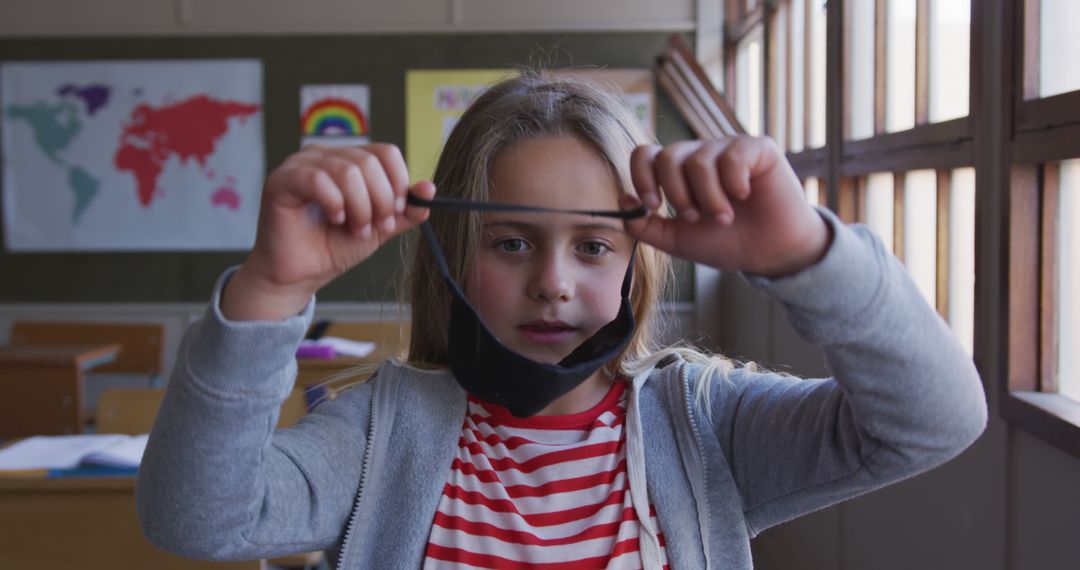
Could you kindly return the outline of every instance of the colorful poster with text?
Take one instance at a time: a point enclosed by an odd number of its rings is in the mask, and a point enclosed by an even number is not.
[[[431,178],[443,145],[457,121],[473,98],[489,86],[501,80],[517,75],[517,70],[409,70],[406,76],[406,159],[413,182]]]

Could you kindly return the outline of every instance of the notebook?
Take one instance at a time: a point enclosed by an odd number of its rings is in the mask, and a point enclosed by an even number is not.
[[[83,467],[136,468],[139,466],[148,438],[147,434],[133,436],[114,434],[98,434],[96,435],[36,436],[27,438],[0,450],[0,471],[72,469]]]

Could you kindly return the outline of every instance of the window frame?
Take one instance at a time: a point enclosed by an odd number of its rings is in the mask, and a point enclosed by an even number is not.
[[[1004,348],[1000,355],[1004,379],[998,383],[999,411],[1006,422],[1080,458],[1080,404],[1055,392],[1056,354],[1054,344],[1056,309],[1054,305],[1057,263],[1055,239],[1058,161],[1080,157],[1080,90],[1038,99],[1039,0],[1017,0],[1007,3],[1001,30],[1005,51],[1005,80],[1001,86],[1006,116],[1001,133],[1003,161],[998,170],[1006,181],[1001,219],[1001,290],[1005,293],[1000,317]],[[1035,260],[1036,270],[1024,265],[1021,260]]]

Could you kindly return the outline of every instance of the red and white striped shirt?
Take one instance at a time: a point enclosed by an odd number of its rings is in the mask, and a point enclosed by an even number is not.
[[[424,569],[497,568],[583,568],[638,569],[643,566],[639,548],[639,524],[632,504],[627,475],[625,424],[626,412],[626,383],[616,382],[599,404],[580,414],[515,418],[506,408],[470,398],[458,449],[432,525],[424,565]],[[659,537],[663,564],[668,566],[662,533]],[[659,526],[652,505],[648,506],[655,528]]]

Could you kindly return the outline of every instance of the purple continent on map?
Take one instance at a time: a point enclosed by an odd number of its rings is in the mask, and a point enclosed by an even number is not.
[[[81,100],[85,106],[88,115],[92,116],[105,106],[109,99],[111,92],[109,87],[102,85],[91,85],[83,87],[68,84],[61,87],[57,91],[60,96],[74,96]]]

